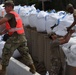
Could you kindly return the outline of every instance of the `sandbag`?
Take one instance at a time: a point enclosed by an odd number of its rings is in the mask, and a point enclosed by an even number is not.
[[[47,33],[51,32],[51,29],[53,29],[57,26],[59,25],[60,19],[64,18],[66,14],[66,12],[64,11],[61,11],[57,12],[56,14],[56,12],[48,14],[50,15],[46,17],[46,29]],[[56,31],[58,30],[54,30],[54,32]]]
[[[46,23],[45,21],[46,29],[47,33],[51,32],[52,28],[51,30],[52,25],[53,27],[56,23],[57,25],[57,18],[56,17],[52,17],[53,14],[55,16],[56,13],[52,13],[47,16],[46,17]]]
[[[2,50],[4,46],[5,42],[4,41],[0,41],[0,58],[2,58]],[[16,50],[15,50],[13,55],[11,56],[15,57],[15,58],[20,56],[20,53]]]
[[[64,18],[60,19],[59,25],[52,30],[55,32],[57,33],[55,34],[62,36],[66,35],[67,31],[67,27],[69,27],[73,22],[73,15],[71,14],[69,15],[68,13]]]
[[[76,37],[74,37],[70,39],[68,43],[62,45],[62,48],[64,53],[66,57],[66,61],[68,65],[75,67],[76,67]]]
[[[45,21],[46,21],[45,17],[49,14],[47,12],[41,11],[40,11],[37,16],[37,23],[36,27],[38,32],[45,32],[46,30]]]
[[[37,14],[39,13],[36,12],[32,12],[34,13],[30,13],[29,18],[29,23],[30,27],[36,27],[37,21]]]

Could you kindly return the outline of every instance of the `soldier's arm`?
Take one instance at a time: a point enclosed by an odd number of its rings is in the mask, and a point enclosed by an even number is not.
[[[74,26],[75,26],[76,22],[76,13],[73,13],[74,22],[67,28],[67,32],[68,31]]]
[[[7,19],[9,18],[3,17],[5,18],[0,19],[0,25],[1,25],[9,20]]]
[[[67,26],[67,31],[69,31],[74,25],[75,27],[76,22],[74,21],[68,28]]]
[[[1,19],[0,20],[0,25],[1,25],[6,22],[8,21],[13,17],[11,13],[9,13],[5,15],[6,16]]]
[[[68,35],[64,35],[66,36],[59,39],[60,43],[61,44],[68,43],[68,41],[69,41],[71,36],[75,31],[76,30],[71,30],[66,34]]]

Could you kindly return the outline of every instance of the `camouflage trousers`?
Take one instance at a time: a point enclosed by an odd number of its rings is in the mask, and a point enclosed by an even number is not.
[[[61,60],[57,58],[52,58],[50,62],[50,68],[49,75],[62,75],[62,73],[63,69],[61,64]]]
[[[22,56],[24,61],[26,65],[29,65],[33,63],[33,61],[29,53],[29,50],[27,46],[27,41],[24,34],[18,35],[20,34],[15,33],[17,34],[14,34],[10,37],[9,38],[6,42],[3,49],[2,58],[2,65],[7,66],[8,66],[10,57],[11,57],[16,49],[19,51]]]

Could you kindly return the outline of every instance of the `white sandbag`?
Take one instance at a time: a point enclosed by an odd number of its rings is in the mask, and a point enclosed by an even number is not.
[[[23,26],[28,26],[29,24],[29,18],[28,20],[29,15],[24,15],[26,16],[21,16],[23,24],[25,25]]]
[[[38,32],[45,32],[45,17],[41,18],[37,18],[37,23],[36,27]]]
[[[46,29],[47,33],[51,32],[51,27],[55,25],[56,23],[57,25],[57,19],[58,18],[54,17],[51,16],[56,14],[57,13],[53,13],[49,14],[46,18],[46,23],[45,21]]]
[[[67,48],[71,47],[71,46],[76,44],[76,37],[71,37],[69,41],[67,41],[69,42],[62,45],[62,46]]]
[[[64,11],[58,11],[57,14],[61,16],[66,15],[66,12]]]
[[[61,18],[59,25],[65,27],[69,27],[72,23],[74,21],[72,13],[71,15],[69,15],[67,14],[62,20]]]
[[[19,6],[18,9],[18,14],[21,16],[25,16],[27,14],[28,16],[29,12],[28,7],[25,8],[21,6]]]
[[[71,37],[68,43],[72,45],[76,44],[76,37]]]
[[[74,45],[72,45],[70,49],[72,50],[70,51],[74,54],[72,55],[75,55],[76,58],[76,44]]]
[[[20,16],[22,19],[22,21],[25,26],[29,25],[28,17],[29,15],[29,11],[26,5],[26,8],[19,5],[17,6],[15,6],[14,9]]]
[[[46,29],[47,33],[49,33],[51,29],[50,28],[56,24],[57,26],[59,23],[60,19],[64,18],[66,14],[66,12],[64,11],[60,11],[56,13],[50,13],[49,16],[46,17]],[[54,32],[56,31],[55,29]]]
[[[17,57],[21,56],[21,55],[17,49],[14,51],[13,57],[17,58]]]
[[[4,46],[5,42],[4,41],[0,41],[0,58],[2,58],[2,50]],[[20,55],[20,54],[16,49],[13,55],[13,57],[19,57]]]
[[[4,41],[0,41],[0,58],[2,58],[2,50],[4,46],[5,42]]]
[[[76,67],[76,45],[72,45],[70,49],[70,53],[68,54],[67,58],[66,62],[67,60],[68,65]]]
[[[36,11],[35,4],[34,4],[29,7],[31,8],[30,12],[35,11]]]
[[[38,32],[45,32],[46,30],[45,21],[46,21],[45,17],[49,14],[47,12],[41,11],[40,11],[37,16],[37,23],[36,27]]]
[[[66,61],[68,64],[68,65],[76,67],[76,37],[71,37],[68,43],[62,45],[62,48],[66,56]]]
[[[14,10],[19,14],[21,6],[19,4],[18,6],[14,6]]]
[[[31,11],[32,10],[30,6],[25,6],[27,7],[21,7],[19,13],[20,17],[21,15],[22,21],[24,25],[25,26],[29,25],[29,15]]]
[[[21,15],[22,21],[23,21],[24,26],[31,25],[30,23],[33,23],[29,21],[29,15],[30,15],[30,13],[33,13],[36,12],[36,8],[34,7],[34,5],[31,5],[31,6],[25,6],[21,9],[21,14],[24,14],[24,15]],[[22,10],[23,10],[23,13],[22,13]],[[30,22],[30,23],[29,22]],[[33,25],[33,24],[32,24]]]
[[[67,64],[71,66],[76,67],[76,55],[71,52],[71,50],[65,47],[62,47],[64,52],[66,56],[66,60]],[[75,46],[76,46],[76,45],[75,44]]]
[[[68,14],[64,17],[66,18],[61,19],[59,25],[52,30],[57,33],[57,35],[63,36],[66,35],[67,31],[67,27],[69,27],[73,22],[73,15],[68,15]],[[75,36],[75,34],[72,35]]]
[[[30,27],[36,27],[37,21],[36,23],[37,19],[37,14],[39,13],[35,12],[31,12],[33,13],[30,13],[29,18],[29,23]]]
[[[36,11],[35,4],[34,4],[30,6],[25,6],[27,5],[23,6],[25,8],[25,12],[30,14],[32,11]]]
[[[6,13],[4,7],[3,8],[0,4],[0,16],[3,17],[4,17]]]
[[[61,36],[65,36],[67,33],[67,31],[63,30],[65,31],[61,30],[59,30],[55,32],[57,35]]]
[[[55,9],[51,9],[53,10],[49,11],[49,13],[56,13],[56,10]]]

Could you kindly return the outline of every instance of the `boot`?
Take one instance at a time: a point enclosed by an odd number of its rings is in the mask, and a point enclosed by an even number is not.
[[[36,73],[36,69],[34,65],[35,64],[31,64],[30,66],[29,64],[30,70],[30,71],[33,75],[34,74]]]
[[[0,75],[5,75],[6,73],[6,67],[2,66],[0,66],[1,70],[0,68]]]

